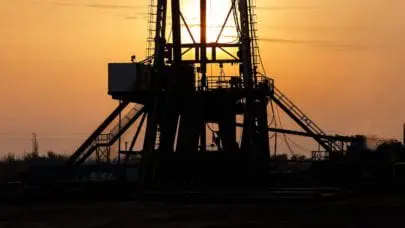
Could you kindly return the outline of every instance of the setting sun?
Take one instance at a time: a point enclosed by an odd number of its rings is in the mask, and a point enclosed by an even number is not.
[[[232,0],[220,1],[207,0],[206,5],[207,31],[207,35],[206,39],[207,43],[225,43],[229,44],[231,43],[235,44],[239,42],[237,30],[238,18],[235,20],[236,13],[238,9],[232,8]],[[200,0],[185,0],[180,2],[180,9],[184,18],[181,22],[181,38],[183,44],[189,44],[194,42],[199,43],[201,38],[200,35]],[[237,56],[238,49],[233,47],[225,48],[216,50],[216,59],[226,59],[230,57],[230,55]],[[220,75],[220,70],[217,64],[209,64],[209,71],[208,75]],[[195,56],[195,50],[185,49],[184,48],[183,59],[193,59]],[[227,72],[233,74],[237,72],[237,65],[226,64],[223,69]],[[211,60],[212,48],[207,48],[207,58]],[[170,43],[172,40],[170,29],[166,36]],[[170,27],[171,22],[169,19],[168,23]],[[168,12],[170,18],[170,9]]]
[[[232,5],[231,0],[225,1],[218,1],[209,0],[207,3],[207,43],[216,42],[221,29],[225,22],[228,13]],[[182,2],[181,9],[186,22],[188,25],[195,40],[195,41],[199,42],[200,38],[200,23],[199,0],[187,0]],[[230,16],[227,23],[224,28],[221,36],[218,42],[230,42],[234,41],[237,35],[236,30],[235,22],[233,16]],[[187,30],[186,26],[182,22],[183,26],[182,31],[183,42],[186,43],[193,42]]]

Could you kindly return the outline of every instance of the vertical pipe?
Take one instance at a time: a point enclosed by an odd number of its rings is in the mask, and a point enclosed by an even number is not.
[[[206,146],[207,142],[205,141],[207,141],[206,136],[207,133],[206,128],[206,124],[204,118],[201,125],[201,129],[200,146],[200,151],[202,152],[206,152]]]
[[[207,66],[206,39],[206,31],[207,33],[206,26],[206,0],[200,0],[200,34],[201,52],[201,56],[200,61],[202,77],[201,80],[201,89],[203,90],[207,89],[207,75],[206,77]],[[206,150],[206,127],[205,120],[203,120],[202,123],[201,129],[200,146],[200,150],[203,152],[207,151]],[[203,105],[203,103],[200,104]]]
[[[121,134],[118,139],[118,156],[117,160],[119,161],[117,161],[118,165],[120,165],[121,149]],[[121,113],[123,112],[120,112],[119,115],[119,128],[118,132],[121,132],[121,125],[122,115]],[[119,105],[123,104],[122,103],[121,99],[119,102]]]
[[[201,53],[201,63],[200,61],[201,66],[201,70],[202,76],[201,81],[202,89],[206,89],[207,85],[206,70],[207,72],[207,62],[206,43],[207,43],[206,38],[206,31],[207,33],[206,24],[206,0],[200,0],[200,33]]]
[[[173,45],[174,51],[173,49],[174,59],[174,63],[178,66],[180,63],[182,59],[181,48],[181,32],[180,13],[180,0],[173,0],[171,1],[172,13],[172,18],[173,38]]]
[[[162,7],[161,5],[162,12],[161,21],[161,36],[163,39],[165,43],[166,28],[166,24],[167,10],[167,0],[160,0],[162,1],[161,3]]]
[[[275,135],[274,148],[274,156],[276,160],[277,157],[277,149],[278,135],[276,131]]]

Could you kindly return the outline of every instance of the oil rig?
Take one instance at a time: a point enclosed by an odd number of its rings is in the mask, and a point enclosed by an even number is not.
[[[117,163],[121,165],[136,164],[137,169],[136,180],[143,186],[150,186],[163,188],[196,187],[202,188],[232,186],[253,186],[266,180],[271,159],[269,132],[298,135],[313,138],[323,150],[313,153],[313,159],[332,159],[345,153],[346,148],[353,141],[353,137],[328,135],[276,87],[273,80],[264,73],[260,56],[257,33],[257,19],[253,0],[229,0],[229,7],[222,25],[214,41],[207,39],[207,0],[199,0],[199,32],[194,34],[181,9],[181,0],[151,0],[149,7],[149,18],[148,57],[144,60],[137,62],[134,55],[128,63],[109,63],[108,68],[108,94],[120,103],[115,109],[83,143],[69,159],[66,166],[73,167],[82,165],[91,157],[96,157],[96,161],[101,164],[111,164],[112,147],[118,143]],[[302,132],[269,127],[270,106],[275,104],[301,127]],[[230,23],[235,30],[235,40],[228,42],[221,42],[224,31],[228,28]],[[121,137],[128,132],[132,132],[131,141],[122,149]],[[228,68],[237,69],[231,74],[225,73]],[[135,151],[135,144],[142,144],[142,149]]]

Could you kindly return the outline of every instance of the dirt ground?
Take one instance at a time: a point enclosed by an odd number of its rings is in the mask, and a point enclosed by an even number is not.
[[[403,214],[405,207],[404,200],[383,198],[379,199],[353,199],[346,201],[323,203],[288,204],[278,203],[274,205],[200,205],[156,203],[145,203],[130,201],[92,202],[80,203],[50,203],[39,205],[32,204],[28,205],[0,205],[0,227],[28,227],[32,228],[61,227],[73,227],[78,228],[83,227],[102,228],[112,227],[116,228],[123,227],[172,227],[215,228],[238,227],[271,227],[275,228],[282,227],[309,227],[313,228],[326,227],[346,228],[355,227],[405,227],[405,221]]]

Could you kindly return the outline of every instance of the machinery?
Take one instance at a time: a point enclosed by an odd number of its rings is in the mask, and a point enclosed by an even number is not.
[[[148,58],[140,62],[136,62],[133,56],[130,63],[109,63],[109,94],[121,103],[77,150],[68,161],[67,166],[75,166],[83,164],[94,152],[99,163],[110,163],[110,148],[119,140],[122,135],[134,126],[136,130],[129,145],[122,149],[119,141],[117,162],[121,165],[135,160],[139,166],[139,175],[137,180],[145,186],[183,187],[198,186],[244,186],[262,182],[266,178],[270,159],[269,131],[306,136],[314,138],[328,158],[345,150],[345,145],[351,141],[352,137],[328,136],[280,91],[275,87],[272,79],[260,71],[261,62],[256,33],[256,20],[255,7],[251,0],[229,0],[229,10],[215,40],[210,42],[207,38],[207,7],[206,0],[199,0],[199,34],[193,33],[180,7],[180,0],[151,0],[150,9],[150,28],[148,42]],[[272,102],[277,105],[302,128],[303,132],[269,128],[268,123],[268,106]],[[228,29],[230,22],[235,30],[235,40],[228,42],[221,42],[224,30]],[[144,149],[135,151],[135,144],[141,140]],[[224,73],[230,68],[235,69],[232,74]],[[326,158],[315,153],[314,158]],[[126,115],[122,115],[123,110],[129,110]],[[213,67],[217,70],[209,72]],[[172,28],[168,29],[168,23]]]

